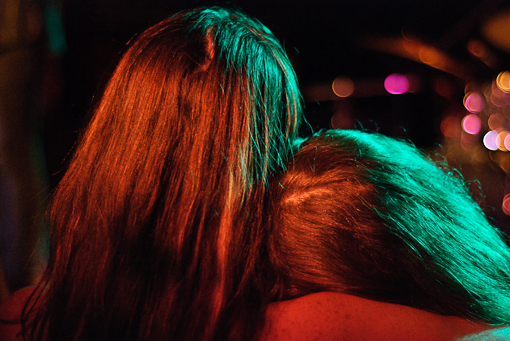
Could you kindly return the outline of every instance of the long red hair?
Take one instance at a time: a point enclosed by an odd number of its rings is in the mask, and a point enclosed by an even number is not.
[[[52,248],[48,270],[33,300],[40,300],[31,332],[38,338],[61,339],[205,339],[233,337],[254,337],[265,299],[254,283],[255,269],[264,235],[261,225],[262,211],[257,205],[265,193],[265,184],[273,171],[285,165],[301,115],[301,101],[295,74],[283,49],[270,31],[259,22],[237,11],[215,8],[203,8],[178,14],[150,28],[134,39],[118,65],[83,135],[67,172],[54,194],[51,206]]]

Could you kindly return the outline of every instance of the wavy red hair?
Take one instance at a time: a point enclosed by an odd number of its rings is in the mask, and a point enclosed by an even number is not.
[[[135,38],[120,61],[83,135],[67,172],[54,194],[51,206],[52,249],[48,270],[38,293],[40,302],[31,331],[40,339],[45,335],[52,339],[222,339],[229,337],[254,337],[264,302],[253,281],[264,233],[260,227],[262,214],[257,204],[265,194],[265,185],[274,170],[285,166],[301,115],[301,100],[295,74],[283,49],[271,32],[259,22],[237,11],[215,8],[203,8],[180,13],[150,28]]]

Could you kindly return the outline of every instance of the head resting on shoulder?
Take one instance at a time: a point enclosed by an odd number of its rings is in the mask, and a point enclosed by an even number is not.
[[[293,298],[320,291],[337,291],[372,299],[407,305],[442,314],[469,317],[492,323],[510,323],[510,253],[497,230],[490,225],[481,209],[471,198],[465,185],[459,176],[438,165],[409,143],[374,133],[335,130],[318,133],[302,143],[284,173],[273,181],[267,206],[269,211],[270,241],[267,248],[275,273],[277,283],[273,289],[274,300]]]

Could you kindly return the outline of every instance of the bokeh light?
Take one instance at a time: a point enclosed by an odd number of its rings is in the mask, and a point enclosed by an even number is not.
[[[497,87],[502,91],[506,93],[510,92],[510,73],[509,71],[505,71],[498,74],[500,75],[497,76],[496,83]]]
[[[499,135],[498,132],[494,131],[488,131],[490,132],[486,133],[483,139],[483,143],[486,148],[494,151],[498,149],[501,143],[501,140]]]
[[[491,90],[490,101],[494,106],[498,107],[502,107],[506,105],[508,100],[508,95],[504,92],[495,84],[492,88]]]
[[[479,58],[484,58],[487,54],[487,52],[485,47],[483,43],[479,40],[477,40],[473,39],[468,42],[467,47],[468,51],[475,56]]]
[[[499,144],[498,148],[503,151],[508,151],[508,149],[505,144],[505,142],[507,139],[509,135],[509,132],[505,130],[502,130],[498,132],[500,144]]]
[[[481,121],[479,117],[477,115],[473,114],[469,114],[464,117],[462,121],[462,126],[463,130],[469,134],[475,135],[479,133],[481,128]]]
[[[502,208],[503,212],[507,215],[510,215],[510,194],[506,194],[504,198],[502,204]]]
[[[490,101],[492,94],[492,84],[487,84],[489,85],[484,86],[483,93],[485,100],[485,101],[490,103]]]
[[[439,69],[443,70],[445,69],[446,59],[443,53],[435,48],[428,46],[422,46],[419,51],[419,58],[423,63]]]
[[[461,125],[458,117],[452,116],[446,116],[442,121],[440,127],[442,134],[447,137],[457,137],[460,135],[461,131]]]
[[[353,94],[354,90],[354,84],[352,80],[350,78],[346,77],[338,77],[336,78],[335,78],[332,84],[332,89],[336,96],[341,97],[348,97]]]
[[[505,138],[504,139],[503,144],[506,149],[506,150],[510,150],[510,134],[507,134]]]
[[[489,117],[488,122],[489,128],[492,130],[499,130],[503,128],[505,124],[505,120],[504,116],[499,113],[494,113]]]
[[[464,105],[467,110],[472,113],[477,113],[483,110],[484,104],[485,103],[483,97],[480,93],[476,92],[472,92],[465,95],[464,100]]]
[[[409,89],[409,81],[405,75],[399,74],[391,74],[386,78],[384,82],[384,86],[387,92],[391,94],[402,94],[408,91]]]

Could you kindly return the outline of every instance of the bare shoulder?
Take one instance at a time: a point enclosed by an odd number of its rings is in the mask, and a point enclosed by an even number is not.
[[[36,288],[34,287],[26,287],[28,288],[20,289],[7,298],[0,306],[0,340],[22,340],[22,337],[18,335],[21,330],[20,320],[23,309],[27,301]]]
[[[20,316],[23,308],[28,299],[35,289],[35,287],[28,287],[19,290],[15,292],[6,299],[0,306],[0,319],[13,319]]]
[[[461,318],[438,315],[424,311],[400,305],[378,302],[340,293],[322,292],[287,301],[274,303],[268,309],[265,329],[263,335],[263,339],[268,340],[391,340],[399,339],[420,340],[454,340],[466,335],[478,333],[491,328],[490,326],[471,322]]]

